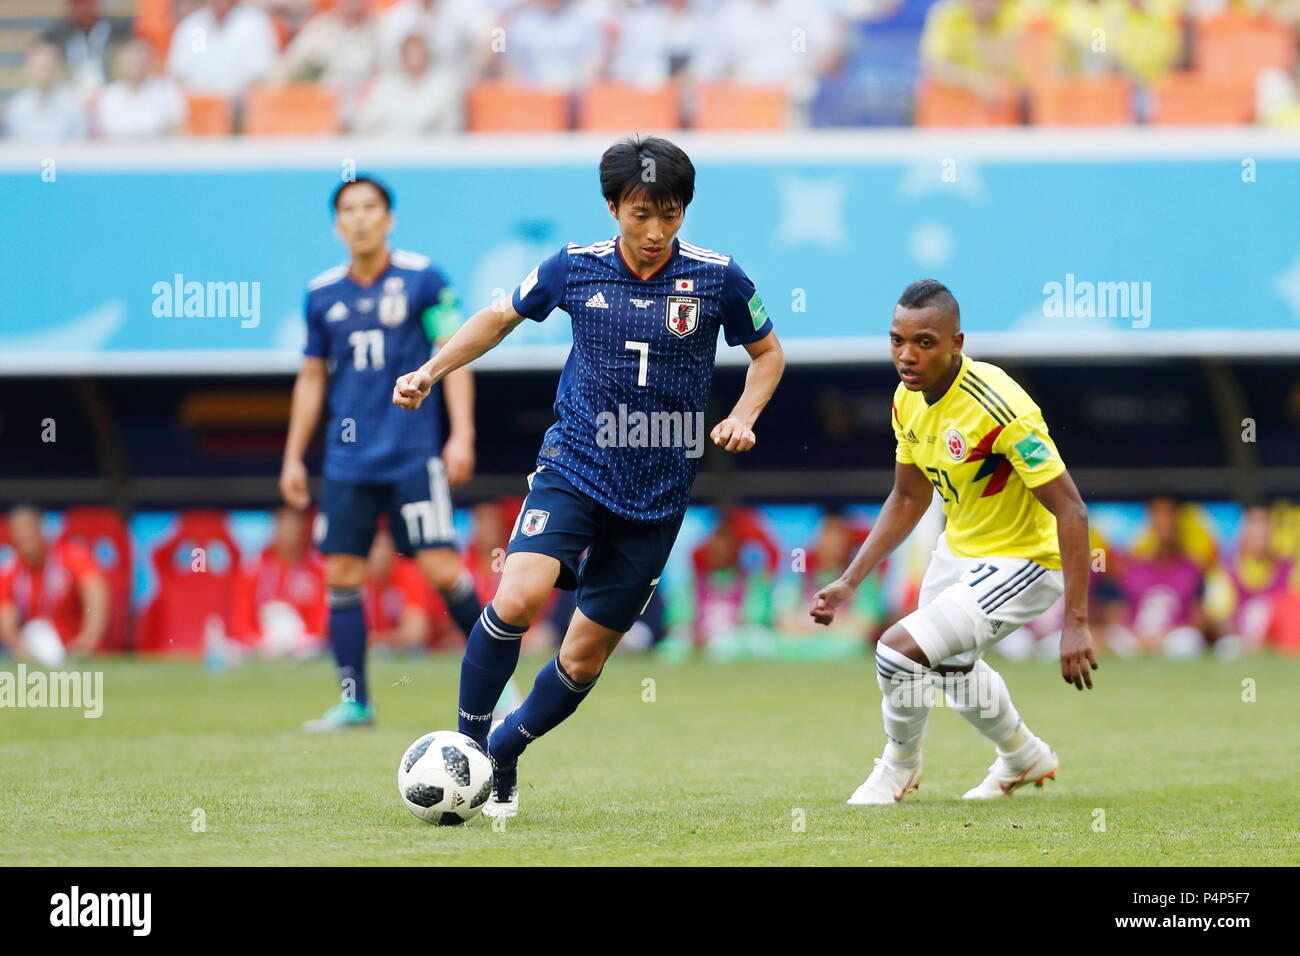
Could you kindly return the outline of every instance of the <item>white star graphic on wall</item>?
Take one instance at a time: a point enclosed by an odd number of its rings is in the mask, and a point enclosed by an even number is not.
[[[785,175],[777,182],[780,198],[781,218],[776,231],[776,243],[782,247],[805,243],[819,244],[832,249],[841,248],[848,244],[848,233],[844,221],[844,209],[847,192],[847,184],[842,177],[814,180],[795,175]]]
[[[1272,287],[1277,296],[1286,302],[1295,316],[1300,319],[1300,251],[1296,255],[1289,267],[1273,276]]]

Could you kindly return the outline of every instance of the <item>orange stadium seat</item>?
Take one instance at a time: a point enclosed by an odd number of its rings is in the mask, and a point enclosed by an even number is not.
[[[204,648],[204,635],[210,618],[218,618],[228,635],[235,631],[232,612],[235,584],[239,569],[239,550],[227,527],[225,514],[219,511],[193,510],[181,512],[174,532],[153,550],[151,558],[157,581],[158,591],[146,609],[142,619],[137,644],[139,651],[157,654],[200,656]],[[204,571],[194,570],[193,553],[194,548],[204,548],[206,564]]]
[[[122,651],[128,649],[132,587],[132,547],[129,532],[121,516],[114,509],[103,507],[75,507],[65,512],[60,541],[77,540],[90,552],[105,578],[109,593],[109,617],[104,635],[99,646],[102,651]]]
[[[1270,67],[1290,71],[1296,61],[1296,37],[1284,23],[1267,17],[1254,17],[1233,13],[1226,13],[1197,22],[1195,26],[1195,63],[1197,68],[1210,75],[1221,77],[1234,77],[1240,82],[1253,83],[1258,71]]]
[[[1003,98],[996,103],[990,104],[969,90],[924,77],[918,82],[916,104],[916,125],[921,126],[937,127],[970,126],[999,126],[1018,125],[1020,121],[1020,107],[1014,91],[1008,84]]]
[[[135,7],[134,32],[148,42],[154,51],[156,64],[160,65],[165,57],[176,23],[173,8],[173,0],[136,0]]]
[[[493,80],[477,84],[470,92],[468,99],[468,130],[476,132],[542,132],[567,130],[569,126],[569,100],[566,93],[535,89],[506,81]]]
[[[1036,125],[1086,126],[1124,125],[1136,122],[1131,89],[1127,82],[1117,75],[1061,77],[1039,83],[1031,87],[1030,112],[1031,122]]]
[[[784,128],[787,124],[787,104],[785,91],[778,87],[753,86],[727,82],[703,84],[698,88],[692,125],[698,129],[735,130],[764,130]]]
[[[248,94],[242,132],[249,135],[274,135],[297,136],[332,135],[341,131],[338,91],[324,85],[309,83],[297,83],[280,87],[272,86],[255,86]]]
[[[671,85],[649,88],[628,84],[609,82],[597,84],[585,92],[579,101],[578,124],[580,129],[598,131],[625,131],[674,129],[680,127],[681,121],[677,88]]]
[[[1051,79],[1056,67],[1059,41],[1056,29],[1050,20],[1041,17],[1030,21],[1025,26],[1017,42],[1017,65],[1024,78],[1032,85]]]
[[[1230,82],[1224,78],[1211,76],[1198,71],[1184,71],[1172,74],[1153,87],[1153,106],[1150,123],[1154,125],[1183,125],[1246,124],[1252,121],[1255,94],[1249,85]]]
[[[185,126],[186,133],[198,136],[230,136],[233,132],[233,105],[229,99],[217,96],[186,95],[187,111]]]

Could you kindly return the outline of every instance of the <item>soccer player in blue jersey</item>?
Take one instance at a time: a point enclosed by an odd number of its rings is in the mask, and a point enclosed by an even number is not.
[[[366,633],[360,594],[365,565],[380,514],[386,514],[398,551],[415,555],[429,583],[441,593],[457,625],[469,635],[482,608],[455,549],[449,486],[468,480],[474,468],[474,400],[472,375],[466,368],[447,376],[443,385],[450,431],[444,443],[437,395],[414,415],[404,414],[387,400],[393,373],[427,360],[434,344],[446,341],[460,324],[458,300],[446,278],[424,255],[389,249],[388,236],[394,225],[392,195],[385,185],[367,176],[341,183],[331,195],[337,231],[348,248],[351,261],[324,272],[309,283],[305,308],[308,335],[303,362],[295,383],[280,485],[286,503],[303,510],[310,502],[303,459],[328,396],[322,493],[314,536],[324,556],[329,609],[329,637],[343,688],[342,701],[305,728],[317,732],[371,724],[374,720],[365,675]]]
[[[524,319],[543,321],[557,308],[571,316],[574,343],[560,379],[554,409],[557,421],[546,432],[510,542],[499,588],[470,635],[461,671],[459,730],[485,745],[495,767],[493,793],[483,812],[492,818],[518,813],[517,762],[525,747],[569,717],[592,688],[611,652],[650,600],[680,527],[704,441],[703,415],[712,376],[719,329],[730,346],[743,346],[752,358],[744,390],[731,412],[708,433],[714,443],[733,453],[755,446],[754,424],[780,381],[784,356],[755,285],[731,258],[676,238],[694,191],[694,167],[684,152],[665,139],[633,137],[607,149],[599,165],[602,192],[619,235],[585,246],[570,244],[535,268],[511,294],[472,316],[431,360],[398,379],[391,394],[395,405],[418,410],[434,385],[498,344]],[[543,666],[528,697],[489,734],[492,706],[518,663],[519,640],[555,586],[576,590],[577,607],[558,654]]]

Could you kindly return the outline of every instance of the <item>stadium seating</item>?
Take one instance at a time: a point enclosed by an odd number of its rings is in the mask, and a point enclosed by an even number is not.
[[[127,526],[120,515],[111,508],[87,506],[70,509],[65,513],[60,541],[78,540],[90,551],[107,582],[109,603],[109,618],[99,647],[101,651],[119,652],[130,649],[131,605],[133,579],[132,542]]]
[[[563,93],[538,90],[504,81],[489,81],[476,85],[468,96],[467,127],[472,132],[541,132],[565,130],[569,128],[569,98]]]
[[[1250,122],[1253,114],[1253,92],[1250,86],[1211,76],[1199,71],[1187,71],[1172,74],[1153,87],[1153,106],[1149,122],[1155,125],[1184,125],[1239,124]]]
[[[706,130],[767,130],[784,128],[787,122],[787,104],[785,91],[776,87],[751,86],[725,82],[703,84],[698,88],[692,126]]]
[[[1260,70],[1273,67],[1289,72],[1296,60],[1296,37],[1284,23],[1265,17],[1252,17],[1234,13],[1226,13],[1195,23],[1195,65],[1209,75],[1253,86],[1255,77]]]
[[[157,592],[145,610],[139,629],[137,647],[141,652],[165,655],[198,656],[203,653],[205,632],[211,617],[218,619],[227,635],[235,631],[231,615],[235,583],[239,565],[239,550],[227,527],[225,513],[217,511],[194,510],[180,513],[174,532],[154,549],[151,558],[157,582]],[[204,571],[195,570],[192,551],[198,547],[204,550]]]
[[[283,86],[257,86],[250,90],[246,102],[243,130],[246,135],[298,136],[331,135],[341,132],[338,92],[322,84],[300,83]]]
[[[1059,77],[1037,83],[1030,89],[1030,121],[1036,125],[1079,126],[1099,126],[1132,124],[1135,120],[1132,89],[1123,78],[1111,75]]]
[[[679,128],[681,124],[678,90],[674,86],[666,85],[656,88],[648,88],[629,84],[608,82],[596,84],[586,91],[579,100],[578,125],[580,129],[594,131],[662,130]]]
[[[1008,84],[1002,99],[992,105],[969,90],[924,77],[918,85],[916,104],[916,125],[929,127],[978,126],[1000,126],[1017,125],[1020,121],[1020,105],[1013,89]]]
[[[189,135],[204,136],[227,136],[233,134],[233,105],[229,99],[217,96],[188,95],[186,99],[187,111],[185,130]]]

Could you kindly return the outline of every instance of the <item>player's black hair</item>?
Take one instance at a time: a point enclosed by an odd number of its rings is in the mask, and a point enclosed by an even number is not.
[[[651,204],[661,210],[679,207],[683,213],[693,198],[695,185],[695,168],[686,153],[670,141],[662,138],[633,136],[620,141],[609,147],[602,156],[599,168],[602,196],[616,206],[631,195],[643,193]]]
[[[370,184],[379,192],[383,199],[387,210],[391,211],[394,207],[395,203],[391,190],[384,184],[373,177],[363,175],[342,182],[331,192],[331,208],[333,212],[337,213],[342,194],[347,188],[359,184]]]
[[[936,279],[926,278],[914,281],[904,289],[897,304],[910,309],[922,308],[933,305],[942,310],[950,309],[957,323],[957,328],[960,328],[960,311],[958,303],[949,289]]]

